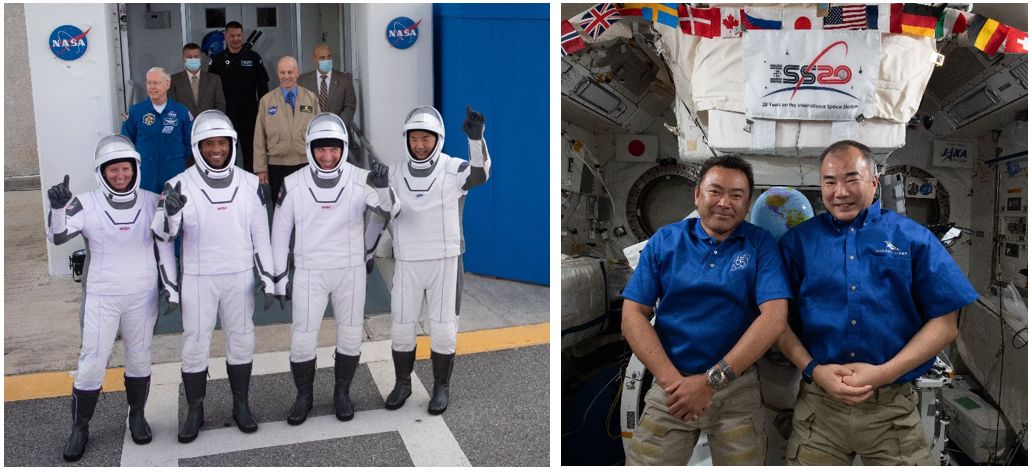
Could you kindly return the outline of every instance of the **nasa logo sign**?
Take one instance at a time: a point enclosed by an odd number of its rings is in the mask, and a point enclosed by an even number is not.
[[[86,36],[92,28],[89,28],[84,32],[77,27],[70,25],[64,25],[55,29],[51,34],[49,40],[49,47],[56,57],[64,60],[71,61],[78,59],[83,56],[87,49],[87,40]]]
[[[406,17],[398,17],[389,22],[386,32],[386,38],[391,47],[399,49],[406,49],[414,45],[418,38],[418,27],[422,20],[416,22]]]

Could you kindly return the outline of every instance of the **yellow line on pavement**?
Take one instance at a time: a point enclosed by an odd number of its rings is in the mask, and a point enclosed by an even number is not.
[[[497,329],[457,333],[457,354],[461,355],[545,344],[549,343],[549,322],[539,324],[519,326]],[[71,394],[74,376],[67,372],[55,372],[8,376],[4,377],[4,402],[66,396]],[[107,392],[124,390],[124,368],[111,368],[106,371],[102,391]],[[430,357],[430,338],[426,336],[417,337],[417,359],[425,359]]]

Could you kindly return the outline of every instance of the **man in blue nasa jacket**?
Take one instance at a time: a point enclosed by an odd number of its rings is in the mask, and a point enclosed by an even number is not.
[[[192,118],[187,108],[182,104],[169,99],[167,95],[170,85],[170,76],[163,68],[154,67],[146,74],[146,90],[149,98],[132,106],[122,125],[121,133],[130,139],[141,156],[140,181],[140,188],[156,193],[160,193],[166,181],[185,170],[185,161],[191,154],[190,138]]]

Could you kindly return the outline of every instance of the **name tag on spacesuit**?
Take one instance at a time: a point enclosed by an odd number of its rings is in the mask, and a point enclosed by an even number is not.
[[[300,112],[307,112],[312,113],[313,111],[313,107],[311,106],[300,105]]]
[[[248,67],[252,66],[252,61],[241,61],[241,65],[243,66],[247,66]]]

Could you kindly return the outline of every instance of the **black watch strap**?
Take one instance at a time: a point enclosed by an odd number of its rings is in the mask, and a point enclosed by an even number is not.
[[[805,368],[802,372],[802,376],[804,380],[808,383],[812,383],[813,379],[812,375],[816,367],[820,365],[816,359],[812,359]]]
[[[731,368],[724,359],[719,359],[718,363],[727,378],[728,382],[735,380],[737,376]]]

